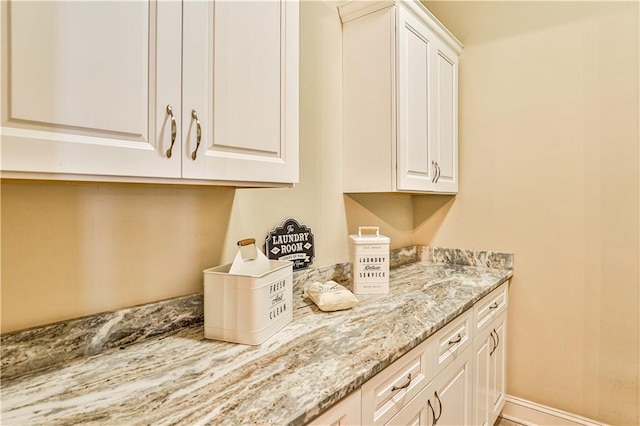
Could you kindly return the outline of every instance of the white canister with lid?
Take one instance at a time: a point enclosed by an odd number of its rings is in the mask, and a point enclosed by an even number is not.
[[[389,292],[389,250],[390,238],[379,234],[379,227],[373,226],[363,226],[358,228],[358,235],[350,235],[350,255],[351,269],[353,277],[353,292],[356,294],[377,294]]]

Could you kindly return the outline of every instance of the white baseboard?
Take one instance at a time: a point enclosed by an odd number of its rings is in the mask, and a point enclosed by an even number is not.
[[[512,396],[508,395],[505,398],[505,405],[499,417],[527,426],[549,426],[553,425],[588,426],[605,426],[604,424],[570,413]]]

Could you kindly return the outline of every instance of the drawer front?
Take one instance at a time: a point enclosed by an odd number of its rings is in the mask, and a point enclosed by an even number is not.
[[[386,423],[417,395],[435,375],[432,371],[433,360],[436,350],[433,339],[427,339],[418,346],[371,379],[362,386],[362,423],[370,425]]]
[[[476,304],[474,308],[474,320],[476,331],[477,333],[485,329],[492,320],[506,310],[508,303],[508,282],[506,282],[479,301]]]
[[[433,385],[431,384],[421,390],[415,398],[414,398],[387,423],[386,426],[420,426],[432,424],[434,418],[431,414],[430,405],[434,402],[429,399],[433,397]]]
[[[433,369],[435,374],[438,373],[469,346],[473,339],[472,314],[472,310],[468,310],[440,330],[430,339],[434,340],[436,347],[436,355],[433,359]]]

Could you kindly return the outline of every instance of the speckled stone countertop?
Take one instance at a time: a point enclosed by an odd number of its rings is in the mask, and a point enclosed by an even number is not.
[[[19,335],[3,336],[3,371],[1,391],[2,424],[201,424],[304,424],[350,393],[512,276],[512,255],[496,256],[507,260],[496,268],[495,257],[477,254],[489,252],[437,251],[423,248],[419,261],[391,269],[389,294],[359,297],[361,303],[353,309],[330,313],[321,312],[310,302],[302,298],[300,285],[294,286],[294,320],[260,346],[248,346],[204,339],[201,321],[189,322],[188,326],[158,336],[145,338],[132,345],[109,348],[93,355],[77,357],[36,371],[11,370],[12,360],[18,360]],[[317,278],[317,273],[297,277],[298,283]]]

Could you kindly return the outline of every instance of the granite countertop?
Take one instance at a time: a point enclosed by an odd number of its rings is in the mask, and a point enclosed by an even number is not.
[[[361,304],[349,310],[327,313],[320,311],[310,302],[302,298],[300,285],[295,286],[293,321],[260,346],[249,346],[203,339],[203,324],[191,325],[157,337],[147,338],[134,344],[105,350],[94,355],[71,359],[61,364],[9,378],[2,376],[2,424],[242,424],[304,424],[353,391],[512,276],[512,268],[494,269],[489,267],[419,261],[391,269],[389,294],[359,297]]]

